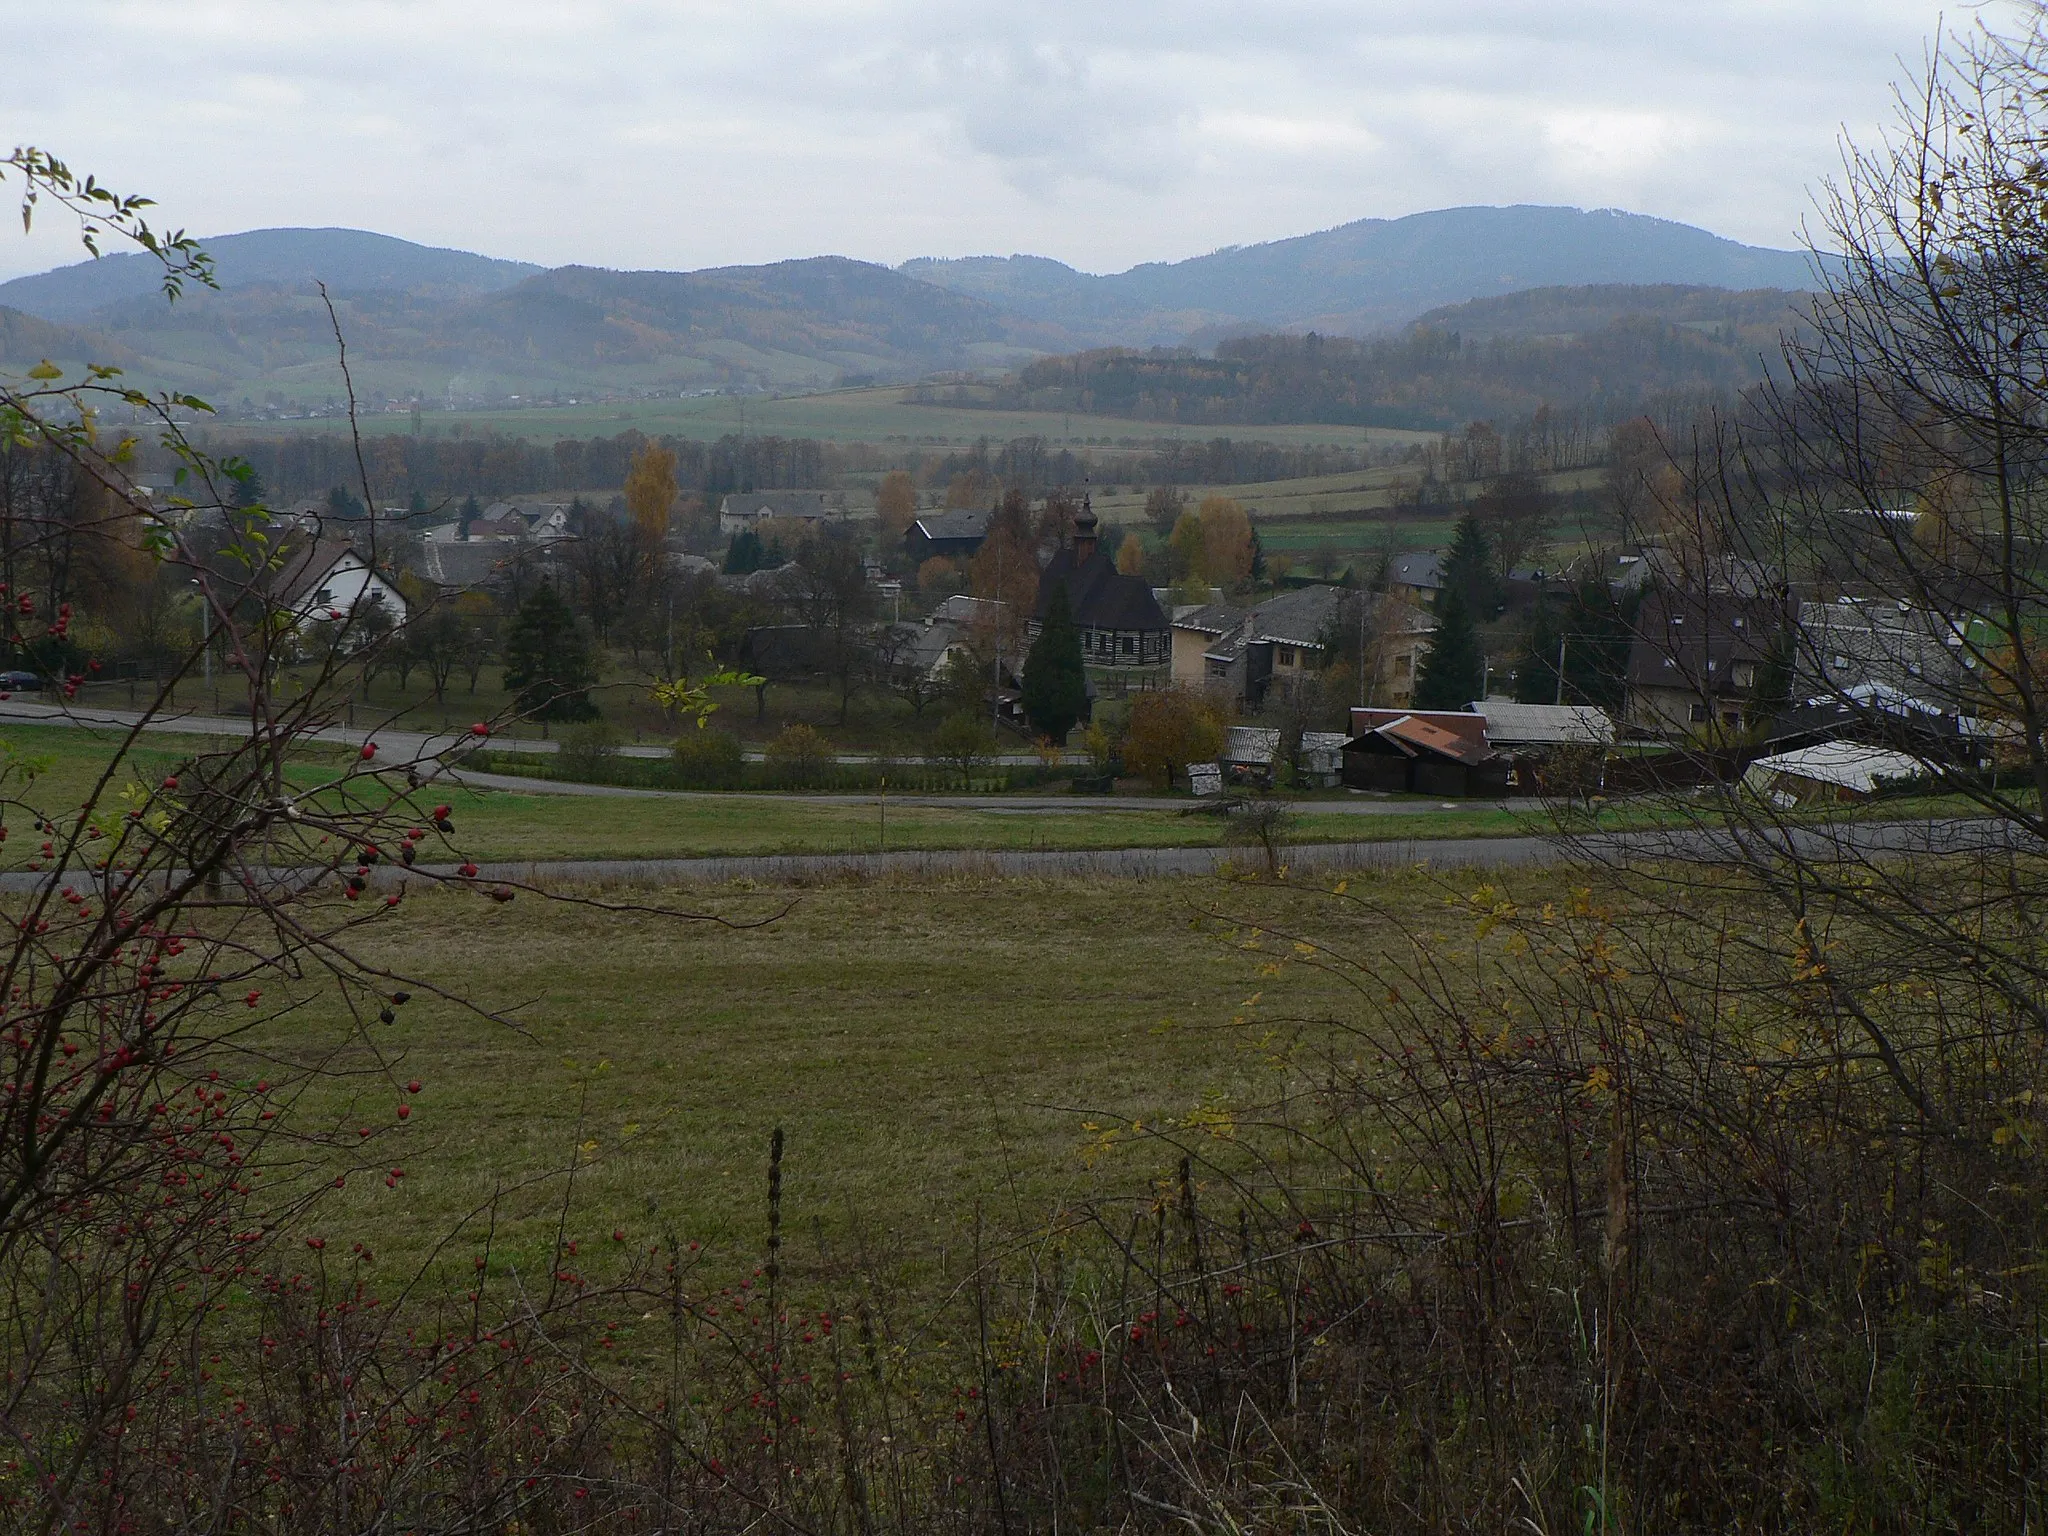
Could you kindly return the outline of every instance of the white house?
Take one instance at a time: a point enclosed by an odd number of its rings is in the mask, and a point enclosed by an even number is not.
[[[291,615],[294,630],[318,623],[363,622],[363,615],[374,610],[388,616],[391,629],[404,625],[410,610],[402,594],[344,541],[318,540],[287,553],[275,599],[280,610]]]

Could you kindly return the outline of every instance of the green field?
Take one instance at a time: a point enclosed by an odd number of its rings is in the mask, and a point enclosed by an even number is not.
[[[1138,453],[1161,439],[1201,442],[1216,437],[1294,445],[1319,444],[1361,449],[1396,443],[1435,441],[1436,433],[1334,425],[1284,425],[1211,428],[1062,412],[1002,411],[907,403],[902,386],[883,386],[769,398],[724,396],[612,402],[515,410],[431,413],[423,418],[423,428],[443,436],[459,423],[466,431],[492,431],[547,443],[563,437],[611,436],[631,428],[650,434],[710,440],[729,435],[774,435],[835,441],[939,447],[968,446],[984,436],[997,443],[1022,436],[1044,436],[1052,446]],[[311,431],[346,431],[346,420],[328,418],[274,423],[223,423],[239,433],[282,435]],[[411,432],[410,413],[379,413],[362,418],[366,432]]]
[[[1251,1019],[1345,1006],[1335,985],[1309,971],[1262,979],[1210,910],[1299,911],[1314,895],[1201,881],[948,881],[842,884],[800,894],[684,891],[665,898],[696,911],[775,921],[749,929],[615,914],[524,899],[503,907],[454,893],[417,899],[402,923],[373,927],[363,952],[507,1018],[501,1021],[421,996],[373,1040],[387,1076],[321,1089],[310,1112],[386,1123],[394,1084],[422,1079],[414,1115],[370,1155],[407,1172],[396,1192],[373,1174],[352,1179],[318,1217],[330,1240],[365,1240],[396,1267],[419,1257],[463,1215],[531,1175],[578,1167],[569,1237],[591,1242],[618,1228],[640,1241],[669,1225],[686,1237],[740,1248],[756,1243],[769,1132],[779,1124],[788,1134],[786,1209],[796,1264],[810,1270],[825,1260],[814,1233],[844,1260],[859,1243],[895,1262],[969,1240],[978,1203],[997,1229],[1027,1230],[1061,1204],[1146,1182],[1161,1153],[1090,1163],[1082,1154],[1095,1126],[1184,1115],[1206,1102],[1258,1093],[1272,1070]],[[549,1252],[562,1185],[514,1195],[497,1223],[501,1250]],[[287,1056],[333,1040],[341,1021],[315,1013],[274,1027],[265,1044]],[[1374,881],[1375,891],[1422,911],[1444,893],[1413,875]],[[376,1070],[369,1045],[339,1065]],[[1382,932],[1346,919],[1354,945]]]

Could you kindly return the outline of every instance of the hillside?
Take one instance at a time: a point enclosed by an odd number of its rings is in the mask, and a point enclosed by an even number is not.
[[[46,359],[75,366],[89,360],[121,365],[133,360],[124,349],[108,345],[105,339],[7,307],[0,305],[0,368],[23,371]]]
[[[1771,290],[1735,293],[1694,287],[1613,285],[1548,290],[1439,308],[1399,335],[1364,339],[1274,334],[1226,339],[1208,357],[1183,349],[1101,349],[1033,362],[1000,384],[925,391],[936,402],[1003,409],[1072,410],[1212,426],[1305,422],[1449,429],[1473,420],[1525,417],[1540,406],[1603,421],[1654,408],[1664,399],[1738,390],[1760,377],[1782,329],[1797,321],[1797,295]]]
[[[427,246],[363,230],[331,229],[271,229],[207,238],[202,245],[216,263],[216,277],[223,291],[262,286],[297,287],[321,278],[336,292],[431,290],[482,294],[507,287],[544,269],[536,265]],[[50,321],[80,322],[128,299],[160,300],[161,268],[153,259],[138,252],[123,252],[0,283],[0,303]]]
[[[1577,334],[1617,323],[1630,300],[1572,298],[1550,284],[1622,275],[1668,285],[1647,302],[1673,326],[1697,328],[1719,298],[1682,299],[1676,285],[1797,286],[1806,275],[1803,255],[1742,246],[1693,228],[1633,215],[1544,208],[1479,208],[1356,223],[1316,234],[1098,278],[1035,256],[907,264],[899,270],[834,256],[683,273],[570,266],[552,270],[350,230],[272,229],[209,240],[222,286],[167,305],[146,257],[118,255],[0,284],[0,304],[24,315],[0,341],[6,352],[118,361],[138,385],[192,389],[239,415],[294,411],[341,397],[331,325],[313,280],[325,281],[349,342],[359,394],[373,404],[420,398],[470,408],[545,399],[670,395],[717,389],[808,390],[854,381],[911,381],[944,371],[992,374],[1039,357],[1102,346],[1204,346],[1258,332],[1379,335],[1419,314],[1468,336]],[[1433,388],[1363,404],[1325,401],[1302,419],[1422,426],[1493,396]],[[1215,421],[1248,419],[1215,381],[1160,391],[1148,384],[1110,390]],[[1728,371],[1698,361],[1651,366],[1684,377]],[[1445,302],[1496,306],[1439,319]],[[64,328],[32,342],[25,321]],[[1500,398],[1552,387],[1535,377]],[[1733,317],[1747,341],[1754,319]]]
[[[1294,238],[1218,252],[1176,263],[1151,263],[1109,276],[1093,276],[1036,256],[911,261],[900,270],[1086,336],[1091,342],[1126,345],[1202,344],[1234,329],[1296,329],[1358,335],[1404,323],[1437,306],[1526,289],[1564,284],[1685,284],[1737,288],[1805,288],[1813,276],[1805,253],[1746,246],[1683,224],[1612,210],[1518,206],[1452,208],[1390,220],[1369,219]]]
[[[849,374],[912,378],[936,368],[1001,368],[1044,349],[1011,341],[1012,331],[1030,331],[981,301],[902,276],[887,268],[836,257],[693,273],[615,272],[575,266],[537,273],[485,292],[418,286],[349,288],[329,283],[360,391],[371,400],[450,394],[469,398],[680,389],[740,384],[822,388]],[[139,359],[140,374],[232,400],[234,391],[302,399],[332,395],[339,388],[331,322],[312,282],[243,282],[192,292],[174,306],[150,292],[121,297],[90,312],[90,329],[74,328],[100,354]]]

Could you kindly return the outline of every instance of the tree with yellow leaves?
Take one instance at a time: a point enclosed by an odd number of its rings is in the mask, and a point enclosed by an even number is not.
[[[630,463],[624,486],[624,499],[640,540],[646,546],[658,545],[668,532],[669,517],[678,495],[675,454],[650,442],[641,448]]]
[[[1243,506],[1233,498],[1210,495],[1198,507],[1202,553],[1202,574],[1210,584],[1230,588],[1241,586],[1250,579],[1254,562],[1254,547],[1251,523]]]
[[[875,503],[881,534],[886,539],[899,539],[907,532],[917,516],[917,496],[911,476],[906,471],[896,470],[885,475],[877,487]]]
[[[1127,531],[1119,547],[1115,563],[1120,574],[1142,577],[1145,573],[1146,555],[1142,538],[1134,531]]]

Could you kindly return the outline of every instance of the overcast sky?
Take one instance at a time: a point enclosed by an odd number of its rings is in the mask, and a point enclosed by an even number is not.
[[[1930,0],[1209,0],[95,0],[8,0],[7,48],[0,55],[0,141],[39,144],[116,187],[156,196],[165,219],[204,234],[280,225],[347,225],[537,262],[683,268],[833,252],[892,263],[916,255],[1036,252],[1097,272],[1439,206],[1520,201],[1618,207],[1686,221],[1757,244],[1791,245],[1843,127],[1865,135],[1883,120],[1901,59],[1917,62],[1942,10]],[[53,219],[31,239],[0,224],[0,277],[76,259]],[[1976,10],[1950,3],[1950,23],[1974,24]]]

